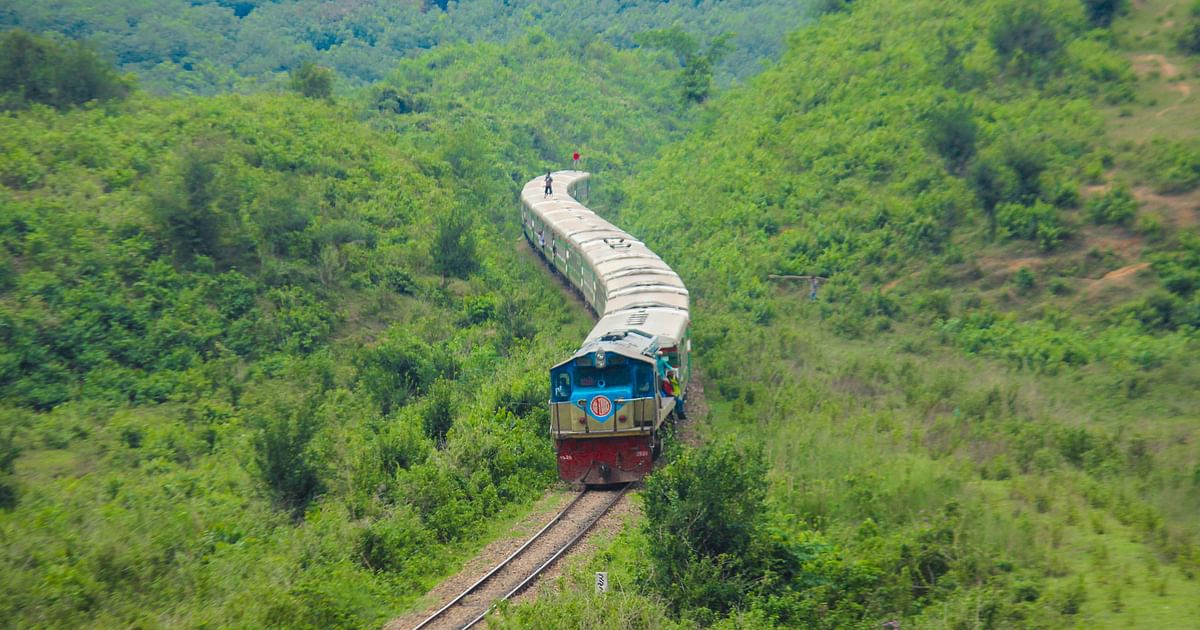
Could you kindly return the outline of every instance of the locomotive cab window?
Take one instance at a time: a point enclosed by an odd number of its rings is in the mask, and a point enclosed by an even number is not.
[[[646,366],[637,366],[635,369],[635,391],[638,397],[649,397],[653,396],[653,368]]]
[[[568,402],[572,391],[571,378],[570,373],[564,369],[564,370],[554,373],[552,377],[552,402]]]

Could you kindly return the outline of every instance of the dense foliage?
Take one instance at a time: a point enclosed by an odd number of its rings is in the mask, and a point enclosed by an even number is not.
[[[676,68],[642,61],[597,42],[587,63],[596,76],[613,76],[605,96],[571,108],[579,127],[531,127],[581,99],[582,84],[569,80],[547,93],[541,108],[525,106],[525,95],[542,81],[534,62],[571,66],[570,50],[538,35],[473,55],[449,49],[429,58],[445,65],[445,86],[432,82],[420,62],[400,67],[395,83],[342,102],[294,95],[162,100],[139,95],[109,107],[57,111],[41,106],[0,117],[0,398],[0,535],[4,544],[0,617],[15,626],[116,625],[359,627],[379,624],[411,601],[489,533],[494,520],[537,496],[555,478],[544,404],[544,369],[584,336],[588,322],[530,256],[516,252],[512,188],[583,141],[597,167],[619,176],[634,158],[674,134],[682,109],[668,79]],[[505,83],[481,71],[489,53],[507,59],[518,82],[487,97],[465,96],[458,81]],[[419,113],[382,107],[401,90],[421,102]],[[608,131],[603,122],[626,102],[645,103]]]
[[[618,218],[681,272],[695,299],[696,350],[703,363],[714,434],[732,434],[764,448],[772,481],[764,514],[777,514],[779,548],[743,544],[735,554],[708,553],[692,533],[743,520],[706,509],[754,497],[753,487],[710,496],[757,474],[753,456],[712,471],[723,450],[688,454],[647,484],[646,533],[619,539],[588,568],[613,571],[612,582],[640,595],[639,605],[682,616],[685,627],[874,627],[891,620],[917,627],[1029,627],[1165,625],[1198,593],[1200,484],[1195,437],[1198,308],[1194,211],[1160,214],[1143,207],[1148,194],[1194,192],[1192,139],[1147,139],[1134,145],[1106,140],[1106,111],[1128,117],[1148,106],[1127,57],[1103,25],[1122,21],[1122,3],[1006,0],[968,3],[857,1],[825,4],[819,23],[795,32],[781,61],[750,84],[709,101],[700,129],[667,149],[646,176],[655,187],[628,186]],[[573,627],[581,593],[572,591],[506,617],[516,627]],[[775,274],[813,274],[827,278],[816,298]],[[632,602],[585,597],[618,619]],[[644,559],[619,547],[645,548],[656,574],[644,575]],[[567,587],[588,588],[582,571]],[[705,469],[703,489],[688,480]]]
[[[102,61],[97,54],[81,43],[67,44],[33,36],[21,30],[11,30],[0,35],[0,110],[18,109],[37,103],[62,108],[78,105],[94,100],[99,101],[123,98],[128,92],[132,82],[117,75],[110,65]]]
[[[450,2],[368,0],[349,4],[312,0],[210,0],[155,2],[124,0],[107,2],[102,12],[83,0],[47,3],[0,0],[0,28],[17,26],[33,32],[55,32],[77,39],[87,39],[114,55],[122,71],[136,72],[148,88],[158,91],[185,91],[204,93],[233,89],[248,90],[278,82],[281,74],[307,60],[330,68],[356,85],[384,78],[398,61],[450,43],[507,41],[536,26],[565,43],[591,41],[596,35],[619,48],[632,48],[638,32],[682,24],[693,36],[708,40],[730,32],[735,46],[715,70],[723,83],[759,72],[762,60],[778,55],[786,33],[798,26],[805,16],[791,0],[741,0],[699,3],[692,0],[599,2],[579,0],[539,3],[528,0],[469,0]]]
[[[1110,142],[1111,122],[1170,113],[1150,100],[1129,62],[1127,24],[1147,12],[1139,2],[1001,0],[971,3],[820,0],[818,23],[795,32],[781,61],[743,88],[716,92],[721,75],[747,76],[774,34],[801,24],[795,3],[335,3],[224,1],[181,5],[116,2],[100,13],[77,2],[0,4],[0,22],[90,40],[156,89],[278,88],[273,95],[159,99],[138,93],[84,48],[13,32],[4,45],[37,54],[3,57],[6,113],[0,114],[0,594],[0,619],[10,626],[373,627],[404,609],[554,480],[546,425],[544,369],[573,348],[590,324],[534,259],[519,251],[512,190],[579,149],[596,179],[587,202],[645,240],[684,275],[695,302],[695,343],[712,411],[700,432],[714,443],[679,451],[645,486],[642,525],[628,528],[567,576],[562,593],[504,611],[500,627],[875,627],[894,619],[909,627],[1171,626],[1200,601],[1197,329],[1200,325],[1200,238],[1189,202],[1200,183],[1200,152],[1192,135]],[[1195,16],[1179,9],[1161,35],[1186,50]],[[112,91],[75,93],[52,62],[73,67]],[[827,277],[814,300],[779,274]],[[612,591],[593,595],[590,570],[611,570]]]

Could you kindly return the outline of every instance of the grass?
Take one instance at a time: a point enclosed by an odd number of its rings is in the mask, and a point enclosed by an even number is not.
[[[1200,117],[1200,82],[1200,63],[1194,58],[1179,54],[1174,45],[1174,37],[1185,17],[1189,3],[1182,0],[1147,0],[1138,3],[1128,15],[1115,21],[1114,32],[1119,41],[1129,52],[1129,57],[1139,77],[1137,100],[1132,104],[1113,105],[1103,109],[1110,135],[1114,140],[1139,142],[1154,136],[1164,136],[1179,139],[1200,136],[1200,125],[1194,124]]]
[[[746,376],[749,380],[780,383],[769,397],[748,406],[745,394],[729,402],[710,396],[712,422],[700,428],[705,435],[771,436],[765,445],[774,472],[773,501],[799,520],[847,541],[865,518],[898,528],[935,514],[951,500],[974,514],[969,544],[987,548],[994,559],[1037,569],[1041,593],[1062,599],[1081,582],[1087,594],[1076,613],[1058,619],[1066,626],[1080,623],[1087,627],[1170,627],[1200,611],[1200,582],[1186,573],[1195,567],[1166,560],[1172,546],[1163,536],[1191,542],[1196,535],[1194,488],[1183,496],[1174,491],[1200,460],[1196,445],[1197,400],[1185,390],[1165,388],[1149,392],[1145,398],[1112,404],[1105,373],[1038,375],[964,355],[914,328],[902,327],[882,339],[844,340],[824,330],[805,294],[780,300],[788,325],[777,328],[783,355],[792,357],[787,373],[768,370]],[[1153,471],[1142,477],[1128,469],[1092,473],[1068,462],[1049,444],[1022,455],[1021,430],[1033,426],[1050,435],[1076,428],[1111,436],[1140,435],[1154,455]],[[1150,534],[1142,519],[1161,518],[1167,523]],[[979,413],[990,392],[999,392],[999,402]],[[1051,614],[1066,603],[1048,600],[1040,604]]]

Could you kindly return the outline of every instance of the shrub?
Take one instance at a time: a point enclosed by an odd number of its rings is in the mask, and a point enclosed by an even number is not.
[[[17,483],[13,475],[15,460],[20,454],[20,449],[15,440],[16,428],[11,426],[4,430],[0,430],[0,509],[10,509],[16,505],[18,496]]]
[[[156,184],[150,198],[150,215],[180,261],[188,262],[202,255],[225,261],[233,254],[226,245],[237,224],[237,210],[240,204],[234,182],[223,172],[224,140],[204,137],[195,141],[180,150],[174,161],[159,173]]]
[[[1090,199],[1086,205],[1089,217],[1095,223],[1128,226],[1135,217],[1137,210],[1137,202],[1127,187],[1119,184],[1104,194]]]
[[[422,415],[425,435],[440,447],[444,447],[446,442],[446,436],[454,422],[455,408],[453,397],[453,386],[450,382],[440,379],[434,383],[426,400]]]
[[[724,611],[732,608],[751,585],[750,576],[745,574],[751,554],[752,543],[763,522],[766,490],[766,464],[761,452],[742,453],[727,442],[694,450],[686,450],[673,462],[647,479],[645,494],[646,521],[644,527],[649,543],[650,583],[677,607]]]
[[[1022,267],[1014,274],[1013,281],[1017,288],[1024,292],[1031,290],[1036,285],[1036,279],[1034,273],[1027,267]]]
[[[1159,193],[1178,193],[1190,191],[1200,185],[1200,141],[1192,140],[1181,140],[1175,141],[1156,138],[1136,149],[1134,156],[1141,175],[1149,181]]]
[[[435,372],[432,349],[424,342],[412,334],[396,329],[379,345],[361,352],[355,360],[359,373],[359,382],[380,407],[381,413],[385,416],[408,401],[411,396],[421,393],[433,380]]]
[[[400,572],[410,568],[413,560],[421,557],[421,551],[428,548],[435,542],[432,535],[408,509],[399,509],[395,512],[373,522],[361,531],[355,546],[359,561],[366,568],[377,571]]]
[[[478,266],[475,238],[470,214],[464,207],[458,207],[438,215],[436,220],[435,235],[431,248],[434,269],[443,277],[443,281],[451,276],[463,278],[476,270]]]
[[[1067,234],[1067,229],[1060,223],[1058,211],[1052,206],[1039,201],[1030,206],[1013,203],[1004,204],[997,209],[997,221],[1004,235],[1010,238],[1017,238],[1036,241],[1043,250],[1053,250]]]
[[[1057,69],[1056,59],[1061,49],[1061,41],[1055,25],[1055,20],[1042,9],[1041,4],[1030,0],[1016,0],[1003,4],[991,30],[991,43],[1001,58],[1007,64],[1026,76],[1043,76]]]
[[[257,464],[262,478],[273,491],[281,504],[296,514],[302,513],[310,501],[321,489],[321,484],[308,447],[318,428],[316,415],[311,401],[294,405],[279,403],[255,419],[260,431],[254,438]]]

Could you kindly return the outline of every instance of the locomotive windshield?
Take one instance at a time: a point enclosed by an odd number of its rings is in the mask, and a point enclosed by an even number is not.
[[[629,366],[621,366],[601,368],[579,366],[575,368],[577,384],[579,387],[592,388],[621,387],[629,385],[632,379]]]

